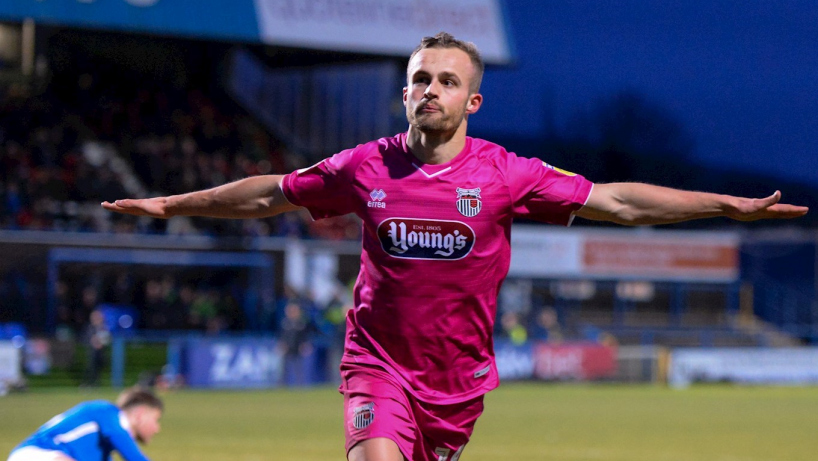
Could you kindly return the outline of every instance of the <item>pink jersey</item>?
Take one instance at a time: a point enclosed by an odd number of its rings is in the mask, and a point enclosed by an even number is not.
[[[354,290],[354,309],[348,313],[346,346],[343,362],[374,365],[387,369],[419,400],[441,404],[464,402],[497,387],[499,381],[492,347],[497,294],[509,268],[511,223],[514,216],[568,226],[575,212],[586,202],[593,184],[581,176],[554,169],[540,160],[519,157],[495,144],[468,136],[463,151],[448,163],[437,165],[423,164],[409,152],[405,133],[347,149],[309,168],[285,176],[281,188],[290,202],[307,208],[315,219],[354,213],[363,220],[361,268]]]

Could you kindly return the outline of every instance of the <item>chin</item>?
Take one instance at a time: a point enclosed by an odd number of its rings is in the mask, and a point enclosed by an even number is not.
[[[454,129],[446,123],[442,121],[434,120],[419,120],[416,118],[413,122],[414,127],[420,131],[424,133],[443,133]]]

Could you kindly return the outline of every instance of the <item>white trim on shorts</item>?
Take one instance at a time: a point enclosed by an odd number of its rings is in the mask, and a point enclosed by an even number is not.
[[[25,446],[11,452],[8,461],[53,461],[71,459],[68,455],[60,451],[53,450],[49,450],[33,446]]]

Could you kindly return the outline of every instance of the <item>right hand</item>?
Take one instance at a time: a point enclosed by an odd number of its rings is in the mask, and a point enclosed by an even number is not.
[[[167,209],[168,197],[155,197],[157,198],[139,199],[127,199],[117,200],[113,202],[102,202],[102,207],[110,211],[137,216],[146,216],[165,219],[172,217],[172,215],[168,213]]]

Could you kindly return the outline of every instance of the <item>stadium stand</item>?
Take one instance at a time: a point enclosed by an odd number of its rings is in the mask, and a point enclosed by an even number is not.
[[[0,90],[0,229],[88,234],[198,236],[214,237],[222,246],[240,246],[244,238],[277,237],[339,241],[361,239],[361,222],[352,216],[314,222],[304,213],[247,221],[179,218],[168,220],[139,219],[103,212],[98,202],[128,196],[140,197],[184,193],[259,174],[291,172],[330,154],[322,144],[313,152],[290,145],[304,143],[282,137],[255,111],[247,109],[233,98],[223,67],[234,55],[232,45],[55,28],[47,32],[47,55],[39,64],[42,80],[34,85],[4,84]],[[753,312],[737,312],[735,287],[723,283],[711,290],[689,290],[683,303],[673,296],[684,282],[651,288],[650,296],[639,300],[612,280],[578,280],[538,280],[528,307],[498,313],[496,337],[518,345],[534,340],[557,344],[579,340],[619,346],[710,347],[789,346],[816,339],[816,322],[803,295],[794,300],[787,289],[764,292],[758,319]],[[55,364],[73,354],[91,313],[101,305],[135,309],[135,327],[144,332],[204,333],[218,336],[249,331],[241,293],[244,274],[190,269],[103,265],[64,267],[54,288],[55,331],[45,321],[48,302],[42,269],[0,271],[0,321],[54,336]],[[324,303],[307,293],[283,286],[272,310],[258,313],[262,332],[289,335],[295,345],[307,330],[313,342],[335,356],[343,341],[343,311],[348,308],[347,291]],[[298,58],[284,52],[288,61],[285,70],[271,75],[283,81],[295,75],[303,87],[338,75],[327,69],[298,73],[287,70]],[[344,284],[357,273],[356,261],[347,264]],[[303,59],[309,65],[323,64],[312,55]],[[288,305],[299,314],[287,320]]]

